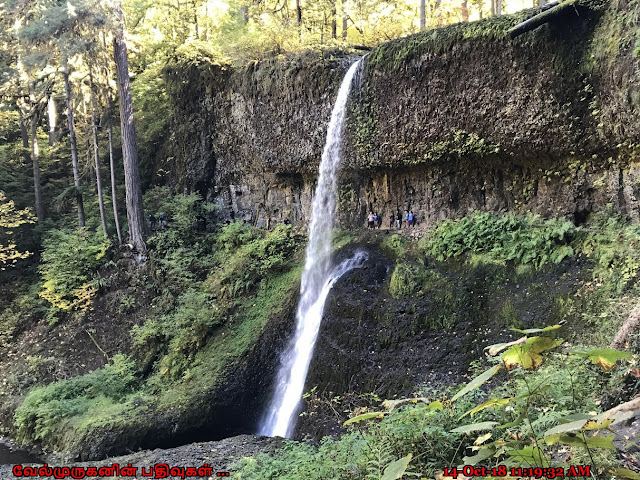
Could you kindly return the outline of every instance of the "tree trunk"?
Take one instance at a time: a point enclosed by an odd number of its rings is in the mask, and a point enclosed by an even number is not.
[[[82,195],[80,191],[80,182],[78,164],[78,156],[75,131],[73,117],[73,111],[71,101],[71,89],[69,79],[68,63],[65,57],[63,60],[63,75],[65,87],[65,96],[67,111],[67,117],[70,141],[74,182],[76,189],[76,196],[78,212],[78,223],[80,227],[85,227],[85,215]]]
[[[331,21],[332,37],[333,39],[337,39],[337,12],[335,0],[334,1],[333,5],[332,3],[331,16]]]
[[[239,16],[241,20],[242,20],[244,24],[247,24],[249,20],[249,7],[247,6],[241,6],[238,11]]]
[[[56,135],[55,133],[57,120],[56,118],[57,114],[57,110],[55,101],[51,95],[48,100],[47,108],[48,116],[49,130],[48,134],[49,138],[49,146],[54,146],[56,139]]]
[[[424,0],[420,0],[420,30],[424,30],[426,27],[426,1]]]
[[[347,37],[349,30],[349,15],[347,15],[347,2],[346,0],[342,0],[342,40],[347,41]]]
[[[497,16],[503,15],[502,14],[502,0],[495,0],[495,12]]]
[[[104,203],[102,187],[101,175],[99,157],[98,139],[95,110],[95,103],[93,89],[93,84],[92,75],[90,69],[90,89],[91,111],[92,132],[93,142],[93,148],[96,177],[96,182],[102,227],[104,235],[108,236],[106,217]]]
[[[41,196],[41,179],[39,163],[39,146],[37,138],[37,133],[38,119],[36,115],[33,116],[31,126],[31,153],[33,169],[35,200],[36,214],[38,223],[42,223],[44,220],[44,209]]]
[[[44,208],[41,196],[41,183],[39,163],[39,146],[37,142],[37,119],[35,115],[32,119],[31,134],[30,139],[23,114],[22,109],[18,107],[20,128],[21,133],[23,157],[27,164],[31,163],[33,167],[35,202],[35,206],[38,223],[42,223],[44,219]],[[31,152],[30,150],[31,143]]]
[[[463,0],[461,6],[461,16],[463,21],[468,22],[469,20],[469,15],[468,2],[467,0]]]
[[[109,118],[108,133],[108,139],[109,153],[110,165],[111,187],[113,211],[114,215],[114,220],[116,228],[119,245],[122,245],[122,237],[118,214],[115,173],[115,165],[113,151],[112,126],[112,119],[111,115],[112,109],[110,101],[109,110],[110,114]]]
[[[124,38],[122,13],[120,5],[116,2],[115,7],[119,25],[115,33],[113,42],[116,67],[117,83],[120,99],[121,138],[125,178],[125,185],[127,214],[129,229],[129,241],[133,249],[141,255],[140,261],[146,259],[146,246],[144,240],[145,223],[138,165],[137,152],[133,111],[128,64],[127,48]]]

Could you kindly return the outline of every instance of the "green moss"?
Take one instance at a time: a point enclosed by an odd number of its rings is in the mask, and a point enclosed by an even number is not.
[[[424,55],[433,54],[438,55],[449,51],[455,46],[463,42],[476,40],[489,41],[497,41],[508,40],[507,31],[512,27],[538,13],[539,9],[535,8],[520,11],[514,14],[491,17],[473,22],[465,22],[425,31],[412,35],[381,44],[372,51],[368,57],[368,69],[398,69],[407,63]],[[590,11],[602,10],[608,2],[601,0],[579,0],[574,3],[578,11]]]
[[[422,281],[424,273],[424,267],[417,264],[398,263],[395,268],[391,276],[389,288],[389,292],[394,298],[398,298],[411,295],[417,292],[422,284]]]
[[[460,23],[422,32],[403,38],[390,41],[380,45],[373,50],[368,57],[368,67],[373,69],[384,68],[396,69],[407,62],[426,54],[440,54],[450,50],[456,45],[465,40],[476,39],[492,40],[505,38],[508,29],[530,16],[534,10],[525,10],[512,15],[495,16],[475,22]]]
[[[450,133],[445,140],[434,142],[429,145],[429,150],[422,157],[404,162],[408,165],[413,165],[425,163],[436,163],[444,161],[449,162],[453,159],[474,158],[484,158],[501,153],[500,145],[489,142],[474,133],[470,133],[463,130],[457,130]]]

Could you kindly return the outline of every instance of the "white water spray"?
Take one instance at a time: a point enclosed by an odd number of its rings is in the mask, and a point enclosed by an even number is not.
[[[353,78],[363,60],[359,60],[350,67],[341,84],[328,127],[326,141],[319,169],[318,184],[314,193],[305,266],[301,281],[301,297],[297,311],[297,325],[294,339],[282,356],[273,398],[259,432],[264,435],[290,437],[295,426],[295,419],[301,399],[308,370],[323,314],[325,300],[334,283],[346,272],[361,265],[369,256],[364,252],[358,252],[351,258],[342,262],[336,269],[331,269],[331,233],[336,203],[336,170],[339,163],[346,104]]]

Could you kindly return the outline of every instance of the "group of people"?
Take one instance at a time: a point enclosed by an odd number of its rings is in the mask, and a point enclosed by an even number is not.
[[[401,230],[403,223],[406,227],[406,228],[415,226],[416,220],[415,214],[411,211],[406,210],[402,214],[399,209],[395,215],[392,211],[389,217],[389,228],[392,229],[395,227]],[[382,217],[378,213],[370,212],[367,218],[368,222],[368,228],[372,229],[381,227],[383,221]]]
[[[166,228],[166,218],[165,216],[162,212],[157,218],[152,214],[149,215],[149,220],[150,228],[151,232],[156,230],[156,224],[158,225],[158,229],[163,230]]]

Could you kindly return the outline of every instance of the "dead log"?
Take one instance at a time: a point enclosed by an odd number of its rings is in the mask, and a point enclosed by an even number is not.
[[[544,6],[541,12],[509,29],[507,32],[512,39],[534,29],[552,20],[557,16],[574,7],[576,0],[568,0],[560,2],[555,0]]]
[[[631,311],[628,317],[619,330],[610,345],[610,348],[619,349],[624,348],[627,339],[632,332],[637,329],[640,324],[640,305]]]

